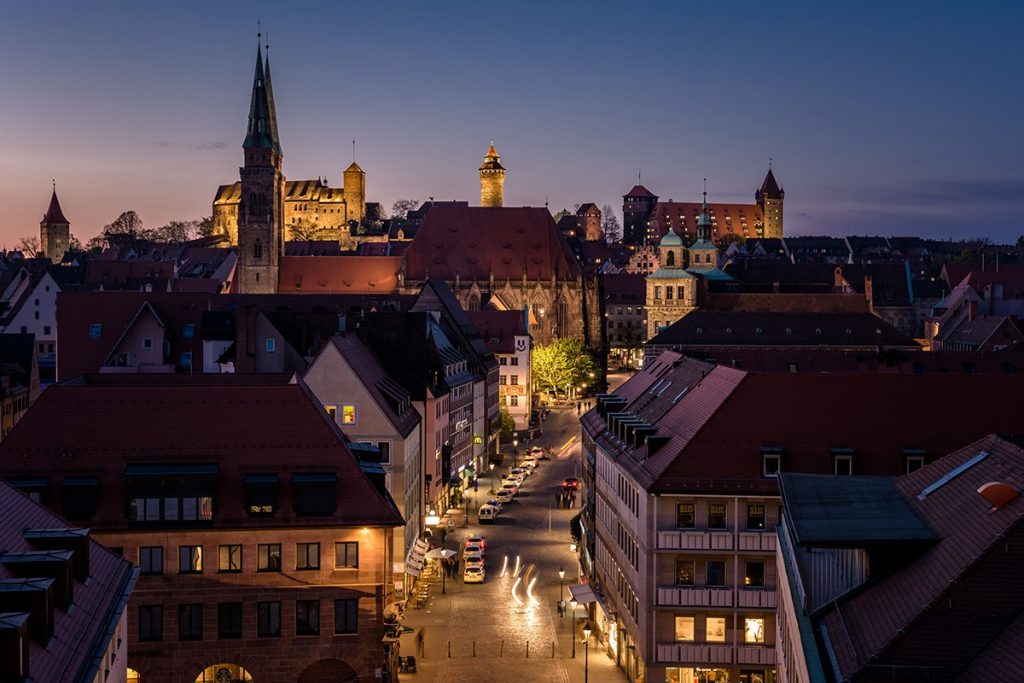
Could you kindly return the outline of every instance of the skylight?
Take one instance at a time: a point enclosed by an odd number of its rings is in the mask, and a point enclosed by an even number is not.
[[[989,455],[986,451],[981,451],[976,455],[944,475],[940,478],[925,488],[917,497],[918,501],[922,501],[928,496],[935,492],[945,485],[983,460]]]

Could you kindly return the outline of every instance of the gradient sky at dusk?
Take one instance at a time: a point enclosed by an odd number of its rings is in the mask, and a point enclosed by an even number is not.
[[[786,190],[786,234],[922,234],[939,237],[984,236],[1007,242],[1024,233],[1024,50],[1021,46],[1022,2],[713,2],[437,2],[174,2],[4,3],[0,32],[0,114],[4,142],[0,162],[0,238],[11,247],[19,236],[37,233],[53,179],[74,233],[88,239],[125,209],[137,209],[148,227],[209,215],[216,185],[237,180],[252,76],[257,18],[269,29],[273,78],[287,178],[327,177],[334,186],[351,159],[351,139],[357,138],[357,160],[367,173],[368,199],[388,207],[399,197],[480,200],[476,169],[492,137],[507,168],[505,205],[542,205],[548,197],[552,211],[588,200],[617,207],[642,168],[643,184],[664,199],[698,200],[705,175],[711,200],[751,202],[771,158]]]

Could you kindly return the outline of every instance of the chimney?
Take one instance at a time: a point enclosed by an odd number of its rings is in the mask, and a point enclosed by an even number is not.
[[[0,681],[21,681],[29,678],[29,648],[28,625],[30,614],[26,612],[0,614]]]
[[[978,309],[977,302],[972,300],[968,302],[968,321],[973,321],[978,315]]]
[[[865,274],[864,279],[864,292],[870,312],[874,313],[873,300],[873,285],[872,276],[868,274]]]

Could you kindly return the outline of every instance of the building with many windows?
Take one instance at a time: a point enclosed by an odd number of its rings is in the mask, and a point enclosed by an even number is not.
[[[583,494],[581,563],[598,597],[589,615],[603,647],[633,681],[779,683],[775,671],[776,612],[780,579],[774,562],[779,518],[778,472],[893,476],[915,471],[956,447],[992,432],[1020,433],[1024,424],[1016,399],[1024,385],[1020,375],[950,375],[755,373],[709,364],[666,351],[611,394],[599,396],[595,408],[583,416]]]
[[[393,529],[404,522],[377,474],[365,474],[339,429],[304,385],[272,376],[97,375],[50,387],[0,446],[0,475],[76,525],[89,526],[93,537],[137,566],[140,576],[128,606],[128,680],[148,683],[235,680],[373,680],[378,669],[388,674],[391,663],[383,646],[385,609],[393,600]]]
[[[524,312],[517,311],[481,310],[466,312],[484,341],[494,354],[499,365],[499,405],[507,410],[513,419],[517,430],[528,430],[532,404],[531,354],[532,342],[526,328]]]

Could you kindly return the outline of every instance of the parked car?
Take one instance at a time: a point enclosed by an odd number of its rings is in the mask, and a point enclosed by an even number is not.
[[[509,474],[504,476],[502,480],[502,485],[510,483],[513,484],[518,488],[523,484],[524,478],[520,476],[516,475]]]
[[[544,448],[537,446],[535,446],[530,449],[530,455],[540,459],[544,454]]]
[[[484,554],[484,550],[482,546],[475,544],[466,544],[463,550],[464,556],[469,556],[474,554],[478,554],[482,556]]]
[[[502,489],[508,492],[513,498],[519,491],[519,487],[515,483],[511,482],[507,482],[503,485]]]
[[[520,467],[515,467],[510,470],[510,474],[519,475],[525,478],[529,475],[529,471],[526,467],[518,466]]]
[[[475,534],[468,537],[465,542],[465,545],[471,545],[473,544],[478,545],[482,548],[486,548],[486,537],[481,535]]]
[[[482,555],[478,553],[473,553],[471,554],[467,554],[464,558],[464,563],[466,567],[476,566],[483,567],[484,563],[484,560]]]
[[[565,479],[562,485],[563,489],[579,489],[580,484],[579,479],[572,477]]]
[[[494,524],[499,512],[499,508],[489,504],[483,504],[478,511],[478,519],[481,524],[487,523]]]
[[[502,510],[502,504],[497,498],[493,498],[486,501],[485,505],[491,506],[497,509],[499,514]]]
[[[483,565],[479,566],[468,566],[465,568],[463,577],[464,583],[483,583],[485,578],[485,571]]]
[[[498,491],[495,495],[496,499],[499,503],[509,503],[514,499],[514,494],[509,490],[503,489]]]

